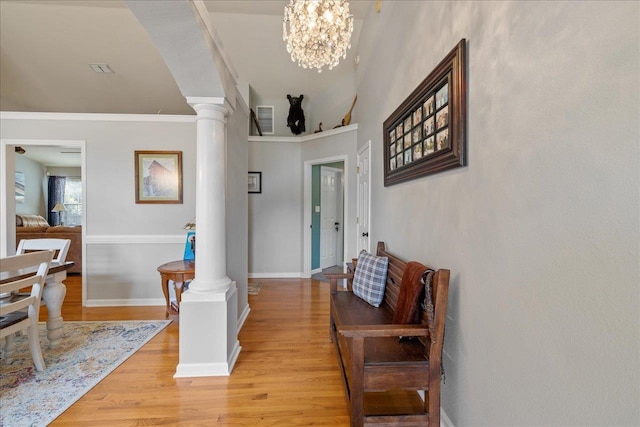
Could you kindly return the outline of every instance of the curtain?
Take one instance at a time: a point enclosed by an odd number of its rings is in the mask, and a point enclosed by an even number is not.
[[[61,225],[61,213],[57,212],[51,212],[57,203],[64,203],[64,193],[66,178],[62,176],[50,176],[48,180],[48,206],[47,210],[48,214],[48,221],[51,226]]]

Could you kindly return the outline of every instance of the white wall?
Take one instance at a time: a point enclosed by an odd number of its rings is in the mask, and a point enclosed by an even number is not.
[[[639,241],[639,77],[640,3],[632,2],[383,2],[381,12],[366,17],[359,44],[360,66],[357,80],[359,113],[358,145],[372,139],[372,241],[385,240],[390,251],[452,271],[444,356],[447,383],[443,384],[442,407],[456,426],[639,425]],[[462,37],[468,39],[468,166],[386,188],[382,176],[382,123]]]
[[[293,142],[257,141],[253,137],[249,143],[249,171],[262,171],[262,194],[249,193],[249,277],[300,277],[302,269],[302,183],[301,144],[299,140]]]
[[[227,124],[227,189],[226,200],[227,276],[236,283],[238,291],[238,313],[240,317],[248,313],[248,299],[247,286],[248,264],[248,203],[247,184],[249,119],[248,106],[238,97],[236,105],[236,111],[228,117]]]
[[[42,165],[22,155],[15,154],[15,172],[23,172],[25,180],[25,196],[24,203],[16,203],[15,208],[16,214],[34,214],[42,216],[47,219],[45,200],[45,178],[46,168]]]
[[[85,140],[87,165],[86,178],[86,222],[85,226],[87,250],[85,260],[87,305],[165,305],[156,268],[161,264],[182,258],[186,233],[183,229],[184,224],[195,216],[195,195],[196,139],[195,116],[98,115],[80,114],[4,114],[0,123],[3,138],[38,140]],[[238,283],[238,313],[243,313],[247,307],[247,201],[246,190],[248,114],[238,100],[238,108],[228,119],[228,138],[227,151],[228,173],[227,179],[228,275]],[[135,204],[134,155],[135,150],[161,150],[182,151],[183,187],[183,204]]]

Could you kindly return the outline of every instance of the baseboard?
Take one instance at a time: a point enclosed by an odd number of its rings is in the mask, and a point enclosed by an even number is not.
[[[440,411],[441,415],[440,426],[443,427],[455,427],[454,425],[441,406]]]
[[[255,278],[270,279],[275,278],[273,279],[282,278],[302,278],[302,272],[291,272],[289,273],[248,273],[248,278]]]
[[[222,376],[229,376],[231,373],[238,358],[241,348],[238,341],[236,341],[234,348],[226,363],[179,363],[176,369],[176,373],[174,374],[174,378],[197,377]]]

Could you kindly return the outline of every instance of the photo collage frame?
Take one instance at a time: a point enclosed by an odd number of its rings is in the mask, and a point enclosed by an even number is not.
[[[446,81],[438,89],[431,92],[422,100],[402,119],[391,130],[389,134],[388,151],[388,166],[390,171],[408,166],[412,163],[449,147],[449,85]]]
[[[383,126],[384,172],[384,185],[387,186],[457,167],[464,166],[466,162],[466,42],[463,38],[431,73],[385,121]]]

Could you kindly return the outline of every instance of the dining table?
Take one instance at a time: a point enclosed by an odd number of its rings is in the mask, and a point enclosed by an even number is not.
[[[43,289],[42,299],[47,308],[47,319],[46,323],[47,331],[47,336],[50,348],[55,348],[59,346],[63,337],[63,326],[62,307],[66,293],[66,287],[63,282],[67,276],[67,271],[76,264],[72,261],[59,262],[51,261]],[[0,283],[6,282],[30,276],[34,274],[37,270],[37,266],[30,268],[7,272],[0,273]],[[0,304],[3,296],[0,294]]]

